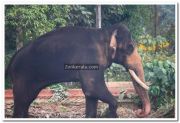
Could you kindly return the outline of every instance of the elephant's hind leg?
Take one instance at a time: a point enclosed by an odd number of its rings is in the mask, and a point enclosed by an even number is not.
[[[30,83],[23,81],[19,81],[13,84],[14,103],[14,110],[13,117],[16,118],[27,118],[28,116],[28,110],[30,105],[37,96],[40,91],[41,90],[36,87],[36,86],[29,82]]]

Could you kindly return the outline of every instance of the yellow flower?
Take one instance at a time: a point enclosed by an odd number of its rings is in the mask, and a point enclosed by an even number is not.
[[[154,49],[150,46],[146,48],[148,48],[148,51],[152,51]]]
[[[145,45],[141,44],[140,45],[139,43],[138,48],[144,51],[146,51],[146,49]]]
[[[169,41],[166,41],[162,43],[161,42],[162,48],[166,48],[170,45]]]

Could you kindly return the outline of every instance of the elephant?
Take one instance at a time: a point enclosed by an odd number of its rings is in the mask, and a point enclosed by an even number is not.
[[[14,98],[14,107],[13,118],[28,118],[28,110],[30,105],[37,96],[40,91],[44,88],[52,84],[60,82],[80,82],[82,90],[85,96],[86,110],[85,108],[86,118],[95,118],[97,114],[97,104],[99,100],[109,105],[109,112],[108,117],[117,118],[117,108],[118,106],[117,101],[113,95],[110,92],[106,86],[104,76],[104,72],[112,63],[116,63],[124,66],[127,71],[129,71],[134,87],[142,102],[142,109],[138,109],[136,112],[137,117],[147,117],[151,111],[151,107],[147,89],[149,88],[145,85],[144,72],[141,58],[138,53],[136,45],[128,28],[126,25],[119,23],[120,24],[115,24],[109,27],[97,29],[97,28],[76,27],[74,26],[60,27],[39,37],[25,46],[15,53],[7,67],[5,76],[9,76],[12,83],[13,92]],[[86,66],[95,65],[96,69],[79,69],[83,66],[74,66],[78,64],[79,65],[88,65]]]

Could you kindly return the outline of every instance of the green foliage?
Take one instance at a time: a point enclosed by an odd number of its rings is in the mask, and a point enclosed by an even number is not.
[[[149,6],[145,5],[127,5],[126,7],[126,11],[125,11],[129,17],[130,18],[126,18],[124,22],[129,28],[132,33],[132,34],[135,40],[138,36],[142,34],[146,31],[149,32],[148,29],[152,30],[152,20],[151,16],[153,16],[152,10],[152,6],[150,4]]]
[[[5,21],[6,27],[11,27],[16,28],[14,29],[21,28],[23,31],[23,41],[26,41],[31,40],[44,33],[50,31],[55,27],[57,23],[61,23],[61,25],[66,25],[66,20],[64,19],[68,16],[66,16],[69,11],[68,10],[69,6],[61,6],[43,5],[7,5],[5,11]]]
[[[159,35],[156,37],[155,38],[148,34],[145,34],[138,37],[138,46],[137,44],[138,49],[140,52],[145,51],[151,52],[156,54],[156,52],[165,52],[174,53],[174,51],[170,48],[171,44],[170,41],[166,40],[166,38]]]
[[[9,64],[11,59],[14,54],[15,53],[11,51],[10,53],[9,51],[9,53],[5,55],[5,69],[7,69],[7,67]],[[7,77],[5,79],[5,89],[11,88],[11,84],[10,79],[11,78]]]
[[[114,24],[119,23],[123,21],[124,21],[125,18],[127,18],[125,13],[124,12],[125,6],[119,5],[116,6],[112,5],[102,5],[102,27],[105,27],[110,26]]]
[[[161,18],[160,25],[159,34],[165,37],[173,43],[175,42],[175,5],[162,5],[164,6],[160,6],[160,20]]]
[[[49,101],[51,102],[55,102],[63,100],[67,97],[67,91],[66,93],[67,88],[61,84],[55,84],[53,85],[52,85],[49,87],[52,91],[53,89],[54,94],[53,95],[50,99]]]
[[[106,81],[130,81],[130,77],[126,70],[123,66],[116,64],[113,63],[110,68],[108,68],[105,72],[105,77]]]
[[[14,52],[11,52],[5,55],[5,68],[7,68],[7,66],[9,63],[11,59],[14,54]]]
[[[68,25],[76,26],[80,26],[91,27],[95,25],[95,18],[94,20],[95,12],[92,8],[96,7],[95,6],[91,6],[87,7],[89,6],[76,5],[72,5],[70,8],[68,16],[68,21],[67,19]]]
[[[175,62],[175,54],[170,53],[172,52],[165,51],[151,52],[145,52],[139,51],[139,53],[141,56],[142,60],[144,63],[151,62],[155,59],[163,61],[166,60],[168,60],[172,62]]]
[[[8,78],[5,78],[5,89],[7,89],[12,88],[12,84],[10,82],[9,76]]]
[[[175,96],[175,66],[174,62],[172,62],[168,60],[163,61],[155,59],[151,62],[148,62],[144,64],[144,68],[145,72],[146,81],[150,81],[152,82],[150,88],[149,92],[151,101],[152,102],[154,107],[152,107],[156,109],[163,105],[174,100]]]
[[[139,43],[144,44],[145,47],[147,48],[151,47],[152,49],[154,45],[156,48],[155,50],[147,51],[146,52],[139,50],[139,52],[141,56],[144,63],[145,79],[147,81],[151,82],[151,84],[149,92],[151,102],[154,109],[158,109],[165,105],[174,105],[175,95],[175,56],[174,52],[172,52],[167,48],[162,48],[167,45],[168,41],[163,37],[162,36],[158,36],[155,38],[150,35],[146,35],[148,34],[139,37]],[[157,49],[158,46],[161,49]]]
[[[144,45],[148,46],[151,45],[155,45],[162,44],[162,43],[167,41],[166,38],[163,37],[159,35],[156,37],[155,38],[148,34],[144,34],[144,35],[138,37],[138,41],[137,39],[138,43],[146,44]]]

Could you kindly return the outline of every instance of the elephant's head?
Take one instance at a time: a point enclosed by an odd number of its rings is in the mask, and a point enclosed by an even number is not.
[[[137,110],[136,113],[138,117],[145,117],[150,113],[151,109],[149,98],[147,90],[148,90],[148,86],[145,85],[144,72],[140,55],[138,53],[135,43],[132,38],[130,32],[126,26],[122,25],[118,25],[118,27],[116,26],[112,28],[111,29],[111,38],[110,45],[111,51],[113,48],[113,53],[112,51],[111,55],[113,62],[123,65],[129,72],[134,85],[135,89],[137,93],[140,97],[142,101],[143,105],[142,109]]]

